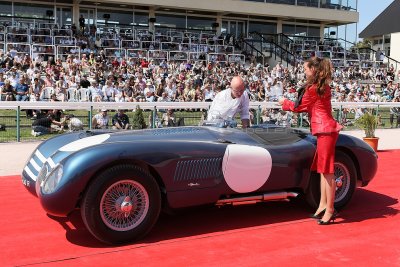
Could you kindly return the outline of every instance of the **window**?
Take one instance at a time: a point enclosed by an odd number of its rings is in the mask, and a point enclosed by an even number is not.
[[[184,16],[175,15],[163,14],[156,14],[156,25],[158,26],[172,28],[186,28],[186,17]]]
[[[11,1],[9,2],[0,2],[0,16],[12,16],[12,5]]]
[[[43,5],[28,3],[14,3],[14,12],[16,17],[37,18],[48,19],[47,13],[47,10],[54,10],[54,5]]]
[[[311,37],[319,36],[320,34],[320,29],[321,28],[317,27],[308,26],[308,36],[313,36]]]
[[[277,33],[277,27],[276,23],[260,22],[256,22],[250,21],[249,26],[249,32],[251,32],[256,31],[260,33],[275,34]]]
[[[316,37],[320,36],[320,29],[319,27],[303,25],[292,25],[284,24],[282,28],[283,33],[288,35],[307,36]]]
[[[307,36],[307,26],[299,25],[290,25],[284,24],[282,28],[284,34],[290,35]]]
[[[187,20],[187,27],[188,29],[205,30],[212,30],[212,24],[214,21],[215,20],[211,18],[195,17],[189,17],[188,15]]]
[[[98,9],[97,14],[97,20],[99,24],[99,22],[103,22],[105,21],[104,16],[104,14],[110,14],[110,18],[107,20],[107,24],[112,25],[131,25],[133,21],[133,12],[131,11],[120,11],[102,10]]]
[[[149,16],[147,13],[144,13],[134,12],[134,24],[137,25],[144,26],[148,26],[148,22]]]

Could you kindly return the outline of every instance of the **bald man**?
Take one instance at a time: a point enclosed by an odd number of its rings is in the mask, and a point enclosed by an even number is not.
[[[211,121],[214,119],[223,119],[228,120],[233,119],[239,111],[243,128],[249,127],[249,121],[250,117],[249,112],[249,96],[245,90],[245,86],[243,81],[241,77],[235,76],[231,81],[230,88],[222,91],[217,94],[214,99],[209,110],[207,120]]]

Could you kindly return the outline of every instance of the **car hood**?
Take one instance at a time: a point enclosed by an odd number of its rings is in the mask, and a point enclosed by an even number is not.
[[[120,142],[138,142],[175,141],[186,142],[196,140],[196,142],[211,142],[236,143],[252,145],[256,145],[258,143],[242,131],[237,129],[230,129],[211,127],[199,127],[181,127],[171,128],[151,129],[117,132],[110,132],[98,134],[90,136],[77,135],[76,140],[65,143],[59,143],[59,148],[53,151],[47,158],[51,165],[55,165],[70,155],[80,150],[102,144]]]

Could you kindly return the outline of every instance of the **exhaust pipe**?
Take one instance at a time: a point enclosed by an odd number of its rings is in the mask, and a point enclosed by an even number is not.
[[[243,197],[230,198],[218,200],[216,203],[217,206],[230,205],[236,205],[253,204],[258,202],[275,201],[289,201],[289,197],[297,197],[298,193],[294,192],[275,192],[273,193],[267,193],[260,195],[249,196]]]

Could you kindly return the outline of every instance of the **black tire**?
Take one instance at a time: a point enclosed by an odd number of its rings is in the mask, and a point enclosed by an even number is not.
[[[356,170],[353,160],[345,153],[341,151],[337,151],[335,155],[335,177],[337,178],[342,176],[342,185],[336,189],[335,200],[335,208],[340,209],[347,205],[350,201],[352,197],[355,190],[356,186],[357,177]],[[310,182],[306,194],[306,200],[311,207],[316,208],[318,207],[320,198],[320,175],[315,173],[311,175]]]
[[[149,232],[156,222],[159,216],[161,207],[161,194],[157,183],[153,177],[145,171],[135,166],[129,165],[117,165],[103,172],[90,183],[81,203],[81,215],[85,225],[92,235],[101,241],[110,244],[118,244],[130,242],[137,240],[143,237]],[[126,212],[123,211],[121,205],[124,201]]]

